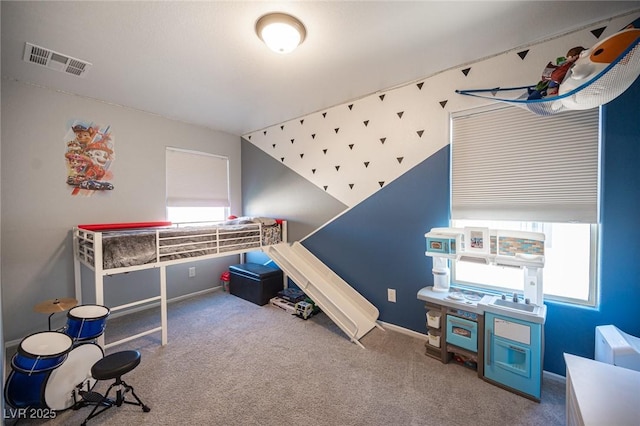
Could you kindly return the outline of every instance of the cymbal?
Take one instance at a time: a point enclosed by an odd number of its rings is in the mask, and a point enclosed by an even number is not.
[[[44,301],[34,306],[34,311],[41,313],[53,313],[65,311],[74,307],[78,304],[77,300],[73,298],[57,298]]]

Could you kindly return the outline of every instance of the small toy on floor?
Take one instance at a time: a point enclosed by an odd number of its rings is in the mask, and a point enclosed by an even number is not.
[[[307,298],[303,301],[298,302],[294,305],[296,310],[295,315],[306,320],[313,315],[315,315],[320,312],[320,309],[311,299]]]
[[[312,304],[305,301],[299,301],[301,302],[297,302],[295,306],[296,310],[295,314],[299,317],[300,317],[306,320],[307,319],[313,314],[313,306]]]

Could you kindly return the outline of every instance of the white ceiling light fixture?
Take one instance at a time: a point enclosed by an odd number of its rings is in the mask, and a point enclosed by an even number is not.
[[[256,23],[256,33],[265,44],[272,50],[278,53],[284,54],[289,53],[294,50],[297,46],[303,42],[306,36],[306,30],[301,21],[290,15],[283,13],[271,13],[261,16]]]

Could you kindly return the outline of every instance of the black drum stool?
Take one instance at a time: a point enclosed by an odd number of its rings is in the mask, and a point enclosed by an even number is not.
[[[115,406],[120,407],[123,403],[141,406],[144,412],[149,412],[150,408],[144,404],[136,394],[131,386],[127,385],[121,377],[135,368],[140,364],[141,358],[140,352],[136,350],[127,350],[108,355],[96,362],[91,369],[91,373],[94,379],[99,380],[110,380],[115,379],[114,383],[110,385],[104,396],[96,392],[80,392],[84,403],[91,403],[96,405],[81,425],[86,425],[87,421],[95,417],[109,408]],[[109,393],[113,387],[117,387],[116,400],[108,398]],[[137,402],[125,401],[126,392],[130,392]],[[101,410],[97,411],[100,406]]]

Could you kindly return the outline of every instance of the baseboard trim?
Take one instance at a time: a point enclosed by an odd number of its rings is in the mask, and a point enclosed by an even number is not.
[[[111,314],[109,318],[116,318],[127,315],[146,310],[152,308],[160,306],[160,300],[155,302],[128,309]],[[177,302],[216,291],[222,289],[222,286],[217,286],[211,288],[175,297],[167,300],[167,304],[169,304]]]
[[[160,301],[156,301],[151,303],[128,309],[110,314],[109,318],[115,318],[139,312],[160,306]],[[167,300],[167,304],[173,303],[220,290],[223,286],[217,286],[211,288],[175,297]],[[23,339],[14,339],[16,340],[7,341],[4,346],[5,350],[19,345]]]
[[[378,320],[377,322],[384,328],[398,332],[407,335],[423,340],[428,340],[428,335],[414,331],[397,325]]]
[[[566,384],[566,377],[555,373],[544,370],[543,371],[543,379],[545,378],[562,382]]]

